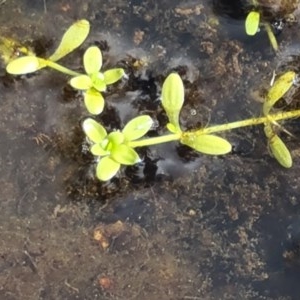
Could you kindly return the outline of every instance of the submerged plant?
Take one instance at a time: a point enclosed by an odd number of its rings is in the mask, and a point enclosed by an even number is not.
[[[273,120],[272,116],[270,115],[270,111],[277,102],[279,100],[284,96],[291,87],[295,81],[296,77],[296,73],[293,71],[288,71],[279,77],[274,83],[267,95],[263,107],[263,114],[267,117],[267,121],[264,125],[264,131],[267,138],[268,142],[271,152],[277,160],[283,167],[290,168],[292,165],[292,158],[290,152],[287,147],[277,134],[277,131],[282,128],[277,122]]]
[[[261,21],[261,13],[259,9],[258,10],[258,5],[257,0],[252,0],[252,3],[255,8],[255,9],[250,11],[247,15],[246,19],[245,20],[245,30],[247,35],[252,36],[256,35],[257,31],[259,33],[260,25],[262,24],[266,31],[270,42],[274,50],[277,51],[278,49],[278,45],[277,41],[270,24],[268,21]]]
[[[116,68],[108,70],[102,73],[100,70],[102,66],[102,54],[99,48],[95,46],[91,46],[85,51],[83,59],[84,67],[86,74],[74,76],[70,81],[70,84],[73,88],[85,91],[84,92],[84,99],[85,105],[87,109],[90,113],[95,115],[99,114],[103,111],[104,105],[104,99],[101,93],[102,92],[106,91],[107,86],[116,82],[122,78],[126,74],[122,68]]]
[[[59,60],[79,47],[85,40],[89,33],[90,29],[90,23],[86,20],[80,20],[73,24],[69,28],[65,33],[59,45],[53,54],[47,59],[38,57],[31,53],[29,55],[23,56],[9,62],[6,68],[7,72],[14,75],[21,75],[31,73],[41,69],[48,66],[61,72],[75,77],[78,73],[68,69],[54,62]]]
[[[15,75],[21,75],[34,72],[46,67],[52,68],[58,71],[74,77],[70,81],[71,87],[84,91],[84,102],[89,113],[96,115],[102,113],[104,106],[104,99],[101,93],[106,91],[107,86],[116,82],[126,75],[122,68],[116,68],[108,70],[102,73],[100,70],[102,66],[102,54],[99,48],[95,46],[89,47],[85,52],[83,58],[84,67],[86,74],[81,74],[65,67],[57,63],[56,62],[76,49],[84,42],[88,35],[90,30],[90,23],[86,20],[80,20],[71,25],[64,35],[59,45],[52,55],[48,58],[42,58],[35,56],[35,54],[24,47],[19,47],[25,55],[9,61],[6,70],[9,73]],[[4,52],[6,58],[10,53]]]
[[[138,154],[133,148],[131,142],[144,136],[150,129],[153,123],[151,117],[144,115],[135,118],[128,122],[122,131],[114,131],[108,134],[103,126],[91,118],[86,119],[83,123],[82,127],[91,145],[90,150],[92,154],[98,157],[96,171],[96,176],[101,180],[105,181],[111,179],[118,171],[122,165],[133,165],[141,161]]]
[[[281,120],[300,116],[300,110],[296,110],[288,112],[270,113],[272,107],[291,87],[295,73],[293,72],[288,72],[277,79],[269,92],[263,107],[264,116],[245,120],[203,128],[192,131],[185,131],[181,128],[179,120],[180,112],[184,102],[184,90],[183,83],[180,77],[177,73],[171,73],[166,79],[163,84],[162,91],[162,105],[165,110],[169,120],[167,128],[170,133],[162,136],[148,138],[144,138],[145,134],[150,130],[153,121],[150,117],[146,115],[135,118],[129,122],[122,131],[114,131],[108,134],[102,125],[90,118],[86,119],[83,123],[83,129],[89,140],[92,144],[90,150],[92,154],[98,157],[98,161],[96,170],[96,174],[99,179],[105,181],[115,176],[122,165],[132,165],[140,161],[139,157],[134,148],[154,145],[167,142],[176,141],[188,146],[195,150],[204,154],[217,155],[224,155],[231,151],[231,144],[225,139],[213,134],[216,133],[246,126],[251,126],[260,124],[264,125],[265,131],[271,151],[274,156],[283,167],[290,167],[293,163],[288,149],[276,133],[273,127],[274,125],[279,126],[277,122]]]
[[[284,130],[279,121],[300,116],[300,110],[273,112],[273,107],[289,90],[296,79],[296,72],[288,71],[279,77],[270,89],[263,105],[263,116],[219,125],[215,125],[190,131],[184,130],[180,124],[180,115],[184,102],[184,88],[182,80],[177,73],[171,73],[165,80],[162,87],[162,105],[168,118],[167,128],[168,133],[155,137],[144,137],[154,124],[150,116],[144,115],[134,118],[127,123],[122,130],[115,130],[108,133],[104,127],[92,118],[86,118],[81,125],[90,145],[90,152],[97,158],[96,175],[99,180],[106,181],[114,177],[123,165],[134,165],[142,160],[134,148],[154,145],[167,142],[176,141],[204,154],[215,155],[223,155],[231,152],[231,144],[225,139],[215,134],[237,128],[262,124],[267,138],[270,151],[280,164],[287,168],[292,167],[292,158],[288,149],[277,133],[281,130]],[[120,80],[126,74],[122,68],[114,68],[101,73],[102,61],[102,53],[98,47],[92,46],[87,49],[83,56],[83,63],[85,74],[78,73],[57,63],[60,59],[74,50],[82,44],[88,35],[90,27],[88,21],[80,20],[71,26],[64,35],[58,47],[49,58],[39,58],[28,49],[9,39],[0,38],[0,52],[8,64],[6,69],[8,73],[20,75],[37,71],[45,67],[50,67],[73,77],[68,81],[73,88],[83,91],[84,95],[84,102],[87,109],[91,114],[98,114],[102,112],[104,105],[104,100],[102,93],[106,91],[107,86]],[[251,11],[246,20],[246,33],[253,36],[257,31],[260,23],[260,13],[256,11]],[[277,44],[276,39],[269,36],[274,49]],[[6,45],[13,45],[13,49],[5,49]],[[271,25],[265,23],[266,28]]]

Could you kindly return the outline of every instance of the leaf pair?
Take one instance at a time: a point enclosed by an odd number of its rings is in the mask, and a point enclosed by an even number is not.
[[[194,132],[182,132],[179,122],[179,118],[180,112],[184,102],[184,88],[182,80],[180,76],[176,73],[171,73],[166,79],[163,84],[162,91],[162,104],[165,110],[169,120],[167,127],[172,133],[180,133],[180,142],[196,150],[205,154],[218,155],[225,154],[231,151],[231,146],[229,142],[222,138],[217,136],[204,133],[202,129]]]
[[[280,76],[274,83],[270,89],[266,97],[265,101],[263,105],[263,112],[268,120],[265,124],[264,130],[266,136],[268,140],[268,144],[272,153],[277,161],[284,167],[289,168],[292,166],[292,158],[290,152],[284,143],[276,133],[276,127],[274,131],[275,125],[277,128],[281,127],[278,123],[274,121],[269,113],[273,107],[290,89],[295,81],[296,75],[295,71],[288,71]]]
[[[84,41],[89,34],[90,26],[89,22],[86,20],[79,20],[70,27],[65,33],[58,47],[52,55],[48,59],[44,59],[37,57],[32,54],[18,58],[12,61],[7,65],[6,69],[8,73],[15,75],[19,75],[31,73],[43,68],[47,66],[49,62],[55,62],[68,54],[80,46]]]
[[[245,22],[245,28],[246,34],[250,36],[254,36],[259,30],[260,22],[260,12],[256,11],[250,11],[247,16]],[[268,22],[264,22],[263,24],[267,33],[270,42],[274,50],[277,51],[278,49],[278,44],[275,36],[269,23]]]
[[[96,176],[102,181],[107,181],[116,175],[122,165],[134,165],[141,160],[135,150],[130,146],[130,142],[143,137],[148,132],[152,125],[153,121],[150,116],[143,115],[133,119],[127,123],[122,132],[118,131],[114,131],[108,134],[103,126],[91,118],[88,118],[84,121],[82,126],[85,133],[89,140],[92,144],[90,150],[92,154],[99,157],[99,161],[96,168]]]
[[[103,111],[104,105],[104,99],[101,93],[106,90],[107,86],[116,82],[125,75],[124,69],[120,68],[111,69],[101,73],[100,70],[102,66],[102,54],[99,48],[95,46],[91,46],[85,51],[83,59],[84,67],[86,74],[80,75],[74,77],[70,80],[70,84],[73,88],[85,91],[84,96],[84,102],[87,109],[90,113],[95,115],[99,114]]]

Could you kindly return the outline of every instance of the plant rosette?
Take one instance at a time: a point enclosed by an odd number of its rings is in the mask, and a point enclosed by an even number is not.
[[[123,68],[116,68],[108,70],[104,72],[100,72],[102,65],[102,54],[99,48],[95,46],[91,46],[86,50],[84,54],[83,61],[84,67],[86,74],[79,75],[74,77],[70,80],[70,84],[73,88],[84,91],[84,102],[87,109],[91,114],[96,115],[100,114],[103,110],[104,106],[104,99],[101,93],[106,91],[108,85],[110,85],[116,82],[126,75]]]
[[[150,116],[146,115],[137,117],[128,122],[122,131],[114,131],[108,134],[105,128],[100,124],[91,118],[85,119],[82,125],[84,131],[91,145],[90,152],[99,158],[98,159],[96,170],[96,177],[102,181],[107,181],[116,175],[122,165],[133,165],[141,161],[140,157],[130,144],[130,142],[138,139],[144,136],[148,132],[152,125],[153,121]]]

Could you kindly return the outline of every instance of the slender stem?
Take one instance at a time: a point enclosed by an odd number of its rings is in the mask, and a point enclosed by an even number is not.
[[[78,73],[60,65],[50,60],[45,60],[45,62],[47,66],[56,70],[65,74],[72,76],[78,76],[83,74]]]
[[[272,123],[272,121],[277,121],[291,118],[300,117],[300,110],[293,110],[295,111],[284,112],[280,112],[266,116],[262,117],[248,119],[234,122],[230,123],[213,126],[206,128],[201,129],[194,132],[185,132],[183,133],[184,135],[195,134],[195,133],[200,134],[210,134],[216,132],[226,131],[234,129],[248,126],[252,126],[267,123]]]
[[[170,134],[157,137],[150,138],[146,139],[138,140],[129,142],[128,145],[130,147],[134,147],[132,148],[138,147],[154,145],[162,143],[170,142],[172,141],[179,140],[181,136],[181,133],[176,133],[174,134]]]
[[[182,135],[186,137],[190,135],[202,135],[225,131],[243,127],[272,123],[272,122],[291,118],[300,117],[300,110],[293,110],[295,111],[284,112],[280,112],[266,116],[262,117],[254,118],[218,125],[212,126],[207,128],[203,128],[196,131],[186,131],[188,132],[170,134],[162,136],[145,139],[128,142],[128,146],[133,148],[138,147],[148,146],[179,140],[180,140]]]

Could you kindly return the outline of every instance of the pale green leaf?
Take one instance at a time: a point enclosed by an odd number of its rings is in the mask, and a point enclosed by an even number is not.
[[[56,61],[60,59],[68,54],[80,46],[84,41],[88,35],[89,34],[90,26],[89,22],[86,20],[79,20],[69,27],[69,28],[65,33],[58,47],[55,51],[49,58],[49,60],[54,61]]]
[[[125,137],[126,142],[127,141],[132,141],[140,138],[144,136],[150,129],[153,123],[153,121],[151,117],[147,115],[142,115],[131,120],[127,123],[122,131]]]
[[[141,161],[136,151],[132,148],[124,144],[120,144],[120,145],[114,147],[111,152],[111,156],[113,159],[121,164],[126,165],[133,165]]]
[[[80,76],[73,77],[70,81],[70,85],[74,88],[80,90],[87,90],[91,88],[92,88],[93,84],[91,78],[89,76],[85,75],[78,75]]]
[[[107,151],[104,149],[103,148],[100,144],[95,144],[91,146],[90,151],[93,155],[98,156],[105,156],[109,155],[109,151]]]
[[[168,123],[166,126],[168,130],[172,133],[177,133],[177,129],[172,123]]]
[[[125,74],[124,69],[120,68],[114,68],[116,69],[111,69],[106,71],[103,73],[104,77],[104,82],[105,80],[106,85],[109,85],[114,83],[121,79]]]
[[[248,35],[252,36],[256,34],[258,30],[260,22],[260,13],[256,11],[252,11],[247,15],[245,23],[245,27],[247,35]]]
[[[91,118],[88,118],[83,121],[82,126],[83,130],[88,138],[93,142],[96,143],[100,143],[106,138],[107,134],[107,133],[104,127],[100,124]]]
[[[105,81],[104,82],[104,77],[103,73],[98,72],[97,74],[94,74],[94,76],[92,76],[93,87],[100,92],[102,92],[106,91],[106,86],[107,88]]]
[[[107,181],[114,177],[119,170],[120,168],[120,163],[117,162],[112,159],[108,156],[101,158],[96,168],[96,175],[99,180],[103,181]]]
[[[91,46],[85,51],[83,60],[84,62],[84,66],[85,70],[88,75],[91,75],[95,73],[99,72],[102,66],[102,54],[99,48],[95,46]]]
[[[283,97],[292,86],[296,76],[296,73],[293,71],[288,71],[280,76],[278,79],[276,79],[273,85],[270,89],[266,97],[263,107],[263,112],[265,115],[269,114],[270,109],[274,106],[277,101]]]
[[[191,132],[187,133],[184,133],[179,141],[183,144],[187,145],[192,148],[196,150],[205,154],[216,155],[222,155],[230,152],[232,148],[230,143],[226,140],[220,137],[213,135],[206,135],[194,134]]]
[[[179,119],[179,115],[184,102],[184,88],[183,83],[180,77],[177,73],[171,73],[166,79],[163,84],[162,91],[162,104],[165,110],[171,124],[173,124],[178,131],[180,131]]]
[[[108,138],[112,145],[112,147],[116,145],[118,145],[124,142],[124,136],[122,132],[118,131],[113,131],[115,132],[111,132],[108,136]]]
[[[269,40],[274,50],[277,51],[278,49],[278,44],[275,36],[272,29],[271,25],[268,23],[266,23],[264,24],[268,35]]]
[[[274,134],[269,140],[269,143],[270,149],[272,153],[276,159],[280,164],[281,165],[286,168],[290,168],[292,165],[292,158],[290,152],[284,143],[280,138],[278,135]]]
[[[43,59],[38,58],[35,56],[25,56],[16,59],[12,61],[7,65],[6,70],[9,74],[18,75],[26,74],[34,72],[46,66],[47,64],[45,60]]]
[[[88,89],[84,94],[84,103],[89,113],[96,115],[100,114],[103,110],[104,108],[105,102],[103,97],[102,94],[94,89]]]

